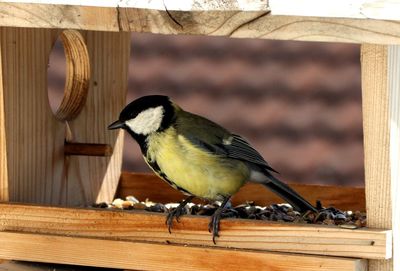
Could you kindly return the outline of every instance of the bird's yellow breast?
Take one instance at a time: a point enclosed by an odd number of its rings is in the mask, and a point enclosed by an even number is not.
[[[194,145],[187,139],[181,135],[177,134],[174,129],[168,129],[161,134],[153,134],[148,140],[150,143],[148,147],[146,158],[150,163],[155,161],[158,165],[160,169],[167,177],[171,181],[177,186],[182,188],[192,194],[199,197],[216,200],[223,196],[227,196],[235,194],[249,177],[249,168],[241,161],[212,154]]]

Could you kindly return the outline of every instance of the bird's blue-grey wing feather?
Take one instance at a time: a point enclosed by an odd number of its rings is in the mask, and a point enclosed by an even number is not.
[[[271,168],[261,155],[243,138],[240,136],[229,132],[217,124],[207,119],[195,115],[195,118],[190,118],[190,121],[185,122],[184,128],[177,127],[181,135],[188,139],[193,144],[213,154],[226,157],[240,160],[255,164],[272,171],[278,172]],[[209,127],[210,128],[204,132],[205,127]]]
[[[229,157],[242,160],[256,164],[265,167],[270,170],[277,172],[277,171],[270,167],[268,164],[258,151],[257,151],[242,137],[238,135],[232,134],[231,136],[231,140],[225,140],[225,144],[222,144],[226,150]]]

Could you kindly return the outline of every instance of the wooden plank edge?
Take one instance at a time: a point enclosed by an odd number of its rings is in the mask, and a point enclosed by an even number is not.
[[[77,6],[100,7],[118,8],[119,7],[163,11],[167,9],[171,12],[176,11],[192,12],[197,11],[201,12],[218,11],[233,11],[237,12],[244,11],[262,11],[271,10],[273,14],[279,15],[300,16],[335,17],[342,18],[353,18],[372,19],[376,18],[388,20],[399,20],[399,15],[395,12],[399,7],[399,3],[395,1],[379,1],[379,4],[365,0],[332,1],[310,0],[260,0],[256,1],[252,0],[242,1],[235,0],[225,1],[214,1],[211,3],[207,0],[187,0],[183,3],[179,1],[151,0],[152,1],[132,0],[100,0],[96,1],[90,0],[2,0],[1,2],[36,4],[65,5]]]
[[[390,125],[396,125],[396,122],[390,119],[390,91],[388,86],[394,79],[389,76],[390,60],[394,60],[389,57],[388,50],[389,46],[384,46],[369,44],[364,44],[361,48],[362,101],[364,145],[364,152],[365,178],[367,205],[367,225],[378,228],[391,228],[396,231],[392,222],[394,208],[392,204],[397,191],[393,190],[393,180],[391,174],[391,169],[393,161],[390,156],[390,152],[392,147],[390,142],[391,136]],[[399,269],[399,264],[396,269],[397,259],[389,261],[369,261],[369,269],[372,271],[395,271]],[[394,65],[397,70],[398,64]]]
[[[391,200],[392,208],[391,213],[392,217],[393,239],[394,252],[393,259],[393,266],[394,270],[400,269],[400,198],[397,196],[400,191],[400,115],[400,72],[399,68],[400,64],[400,46],[388,46],[387,50],[388,56],[388,69],[387,73],[389,92],[389,98],[390,128],[390,154],[391,186]]]
[[[147,173],[140,173],[122,172],[116,197],[134,196],[143,202],[147,197],[150,201],[165,203],[181,201],[185,197],[182,193],[172,188],[158,177],[156,175]],[[289,185],[313,204],[319,199],[324,206],[333,206],[342,210],[365,211],[365,189],[361,187],[350,187],[336,186],[314,185],[300,184],[290,183]],[[233,197],[232,203],[235,205],[241,204],[247,201],[253,201],[257,204],[263,206],[282,202],[282,199],[267,189],[259,185],[248,183]],[[152,189],[157,186],[157,189]]]
[[[85,30],[146,32],[162,34],[184,34],[218,36],[223,36],[239,38],[254,38],[292,40],[387,44],[400,44],[400,27],[397,21],[392,21],[380,19],[369,19],[334,17],[302,16],[271,15],[268,9],[262,10],[220,10],[203,12],[199,11],[170,11],[138,8],[114,7],[91,7],[80,5],[60,5],[48,4],[14,3],[0,2],[0,26],[17,27],[32,27]]]
[[[103,238],[115,240],[125,240],[148,241],[162,243],[168,243],[210,246],[214,246],[208,228],[209,217],[187,216],[181,218],[179,223],[175,223],[170,235],[165,224],[165,215],[140,211],[130,211],[75,208],[48,207],[18,204],[0,203],[0,231],[10,231],[34,233]],[[237,249],[248,249],[321,255],[374,259],[389,259],[392,255],[392,230],[370,229],[365,228],[353,230],[332,226],[325,226],[285,223],[236,219],[226,219],[221,221],[221,230],[216,247],[227,247]]]
[[[2,245],[0,249],[0,257],[7,259],[57,263],[67,264],[146,270],[195,270],[242,270],[244,266],[249,270],[260,270],[260,267],[270,270],[292,270],[313,271],[318,270],[333,271],[350,270],[359,271],[366,270],[366,260],[357,259],[329,257],[283,254],[242,250],[230,250],[218,248],[211,248],[187,246],[167,245],[122,241],[114,241],[98,239],[69,237],[48,235],[7,232],[0,232],[0,238]]]

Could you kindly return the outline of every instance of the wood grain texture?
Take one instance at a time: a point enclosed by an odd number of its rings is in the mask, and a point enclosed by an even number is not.
[[[142,201],[147,198],[152,201],[164,203],[179,202],[185,197],[182,193],[174,189],[154,174],[138,173],[134,173],[122,172],[116,196],[123,198],[127,196],[133,196]],[[342,210],[365,211],[365,193],[364,188],[344,187],[332,186],[293,184],[289,185],[314,205],[318,199],[325,206],[333,206]],[[280,203],[283,201],[278,196],[262,186],[250,183],[246,185],[233,197],[232,202],[235,205],[244,203],[247,201],[253,201],[257,204],[264,206],[276,203]]]
[[[172,243],[188,245],[198,245],[213,246],[211,235],[208,231],[209,217],[186,216],[181,218],[179,223],[175,223],[170,235],[165,224],[166,215],[139,211],[130,211],[91,209],[82,209],[34,206],[0,203],[0,230],[86,237],[94,237],[118,240],[136,240],[163,243]],[[300,253],[309,254],[375,259],[391,258],[391,244],[387,242],[391,239],[391,231],[368,229],[351,230],[337,227],[296,224],[236,219],[226,219],[221,221],[220,238],[217,239],[217,247],[224,247]]]
[[[389,148],[389,96],[387,85],[387,47],[375,45],[363,45],[361,54],[362,64],[362,99],[364,139],[365,162],[367,213],[368,211],[368,224],[372,227],[391,227],[391,210],[390,179]]]
[[[212,1],[204,0],[187,0],[184,2],[169,0],[150,0],[146,1],[138,0],[84,0],[80,1],[76,0],[2,0],[2,2],[36,3],[58,5],[78,5],[94,7],[107,7],[114,8],[119,7],[161,10],[167,9],[171,11],[179,10],[184,11],[246,11],[271,10],[274,15],[303,16],[338,17],[345,18],[375,18],[399,20],[399,17],[396,11],[400,4],[399,2],[386,0],[354,0],[340,1],[318,0],[260,0],[256,1],[252,0],[227,0],[223,1],[219,0]]]
[[[117,10],[104,7],[93,7],[79,6],[63,5],[41,4],[17,3],[10,3],[0,2],[0,26],[17,27],[57,28],[62,29],[92,30],[113,31],[118,31],[118,17]]]
[[[77,117],[85,104],[87,96],[89,83],[90,71],[90,63],[87,48],[84,39],[79,31],[73,30],[65,30],[60,33],[60,38],[63,44],[66,61],[66,75],[64,93],[62,100],[55,114],[56,118],[61,121],[68,121]]]
[[[91,62],[91,81],[85,104],[77,118],[66,123],[57,120],[51,111],[48,100],[47,81],[47,73],[48,57],[59,32],[55,30],[7,28],[0,28],[1,62],[2,70],[0,90],[2,102],[0,108],[0,130],[1,162],[2,166],[0,184],[2,200],[70,205],[86,205],[98,201],[111,200],[115,193],[119,179],[122,160],[122,147],[123,141],[122,132],[108,132],[107,127],[118,115],[125,102],[127,83],[127,70],[129,58],[130,38],[129,33],[114,33],[92,32],[84,33]],[[110,145],[114,150],[113,155],[109,157],[88,157],[64,156],[64,140],[86,143],[100,143]]]
[[[332,271],[340,271],[347,270],[366,271],[365,261],[356,259],[310,256],[287,254],[278,254],[266,252],[218,249],[212,248],[154,244],[82,238],[76,238],[46,235],[5,232],[0,232],[0,237],[4,245],[0,247],[0,256],[4,258],[19,259],[44,262],[53,262],[104,267],[126,268],[140,270],[160,270],[161,265],[163,270],[243,270],[244,265],[247,270],[314,271],[319,270]]]
[[[4,67],[0,63],[0,197],[0,201],[9,201],[8,177],[7,154],[7,145],[6,141],[5,122],[4,92],[3,83],[3,73]],[[0,62],[3,63],[2,59],[2,55],[0,52]]]
[[[390,146],[391,180],[392,218],[393,240],[393,264],[394,270],[400,269],[400,199],[398,195],[400,194],[400,46],[388,46],[388,80],[389,94],[390,126]]]
[[[400,43],[400,23],[392,21],[375,21],[360,19],[289,16],[271,15],[267,12],[248,12],[244,14],[233,12],[226,12],[222,14],[219,12],[194,12],[190,13],[177,11],[170,12],[176,21],[180,23],[181,27],[169,18],[168,15],[161,11],[133,9],[126,9],[120,8],[120,25],[123,31],[144,32],[148,32],[166,34],[195,34],[232,37],[237,38],[256,38],[269,39],[319,41],[363,43],[396,44]]]
[[[370,227],[387,228],[393,228],[393,216],[392,195],[400,191],[392,191],[393,187],[393,182],[398,182],[398,180],[392,179],[390,153],[392,136],[390,132],[391,126],[397,124],[390,121],[389,98],[389,82],[399,80],[391,77],[388,71],[389,67],[394,68],[394,64],[389,65],[388,61],[392,59],[387,46],[371,45],[363,45],[361,53],[362,73],[362,96],[365,161],[366,193],[367,222]],[[369,266],[369,270],[374,271],[381,271],[398,270],[400,266],[395,266],[393,260],[387,261],[370,261]]]
[[[119,7],[130,8],[150,9],[163,11],[167,9],[171,11],[234,11],[238,12],[243,11],[253,11],[270,10],[272,15],[299,16],[310,16],[327,17],[350,18],[375,19],[396,20],[400,19],[397,11],[400,5],[399,1],[381,0],[354,0],[340,1],[318,0],[252,0],[216,0],[212,1],[204,0],[187,0],[183,2],[171,0],[150,0],[146,1],[138,0],[80,0],[1,0],[5,2],[36,3],[42,4],[61,5],[78,5],[94,7],[104,7],[115,8]]]
[[[92,7],[81,5],[63,5],[14,3],[0,2],[0,26],[36,27],[49,28],[63,28],[87,30],[147,32],[166,34],[190,34],[211,35],[244,38],[259,38],[293,40],[328,41],[363,43],[394,44],[400,44],[400,23],[389,16],[393,20],[385,20],[380,17],[379,6],[369,7],[370,15],[363,17],[359,14],[355,16],[319,17],[313,13],[309,16],[304,16],[291,12],[292,16],[284,16],[285,12],[272,9],[271,13],[266,5],[256,9],[247,9],[235,5],[236,1],[225,1],[217,2],[216,7],[221,4],[224,8],[217,8],[209,5],[205,7],[198,5],[184,9],[174,10],[170,3],[166,3],[174,20],[168,14],[164,8],[152,8],[148,1],[137,1],[125,8],[123,1],[118,3],[112,2],[114,6],[108,7]],[[140,3],[148,8],[134,7]],[[164,5],[161,0],[157,6]],[[341,12],[339,7],[335,12]],[[389,7],[384,10],[391,10]]]
[[[59,191],[62,182],[63,154],[64,137],[65,131],[64,124],[56,120],[51,111],[48,100],[47,81],[47,73],[48,57],[54,42],[57,37],[57,31],[53,30],[13,28],[0,28],[1,81],[0,90],[3,100],[0,106],[2,116],[0,121],[1,139],[1,173],[0,186],[2,190],[2,198],[12,201],[18,201],[42,203],[58,203],[58,194],[54,191]]]
[[[123,131],[109,131],[107,128],[110,123],[116,120],[125,103],[127,87],[128,66],[130,51],[130,33],[119,33],[93,32],[89,31],[85,33],[86,42],[91,66],[91,79],[86,103],[78,117],[69,122],[69,136],[68,141],[86,143],[97,143],[110,145],[113,149],[113,155],[109,157],[68,156],[68,170],[67,174],[69,183],[66,194],[69,201],[67,205],[89,205],[95,202],[106,201],[111,201],[115,195],[120,175],[122,161]]]
[[[86,205],[98,201],[111,200],[115,193],[119,178],[122,159],[122,132],[108,132],[107,127],[118,115],[125,102],[127,83],[127,70],[129,58],[130,38],[129,33],[114,33],[92,32],[85,33],[87,46],[91,63],[91,78],[89,90],[85,105],[77,118],[66,123],[57,121],[50,109],[47,90],[47,72],[48,58],[54,42],[58,36],[58,31],[54,30],[35,29],[1,28],[1,38],[2,82],[1,89],[3,102],[0,108],[3,113],[0,117],[1,129],[1,148],[6,150],[2,154],[1,162],[3,169],[1,175],[5,176],[0,181],[1,193],[4,200],[28,202],[70,205]],[[71,141],[108,144],[114,148],[114,154],[109,157],[64,157],[64,142]]]

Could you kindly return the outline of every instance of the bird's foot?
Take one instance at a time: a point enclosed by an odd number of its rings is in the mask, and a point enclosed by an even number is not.
[[[173,219],[175,218],[178,223],[179,221],[179,217],[183,215],[184,213],[184,207],[178,208],[181,206],[179,205],[178,207],[168,213],[166,221],[166,226],[167,224],[169,233],[171,233],[171,229],[173,224]]]
[[[179,217],[186,213],[185,212],[184,213],[185,207],[194,197],[194,196],[190,196],[183,201],[174,209],[169,212],[166,219],[166,225],[168,226],[168,230],[170,234],[173,223],[173,219],[175,218],[178,223],[179,221]]]
[[[216,240],[215,242],[216,237],[219,237],[219,225],[221,218],[222,209],[218,208],[211,217],[208,227],[209,232],[212,233],[212,239],[214,244],[216,244]]]
[[[214,213],[211,217],[208,227],[209,232],[212,233],[212,239],[214,244],[216,244],[216,237],[219,237],[220,221],[222,218],[226,217],[224,213],[226,211],[225,207],[227,204],[230,198],[231,197],[229,197],[225,199],[220,206]]]

